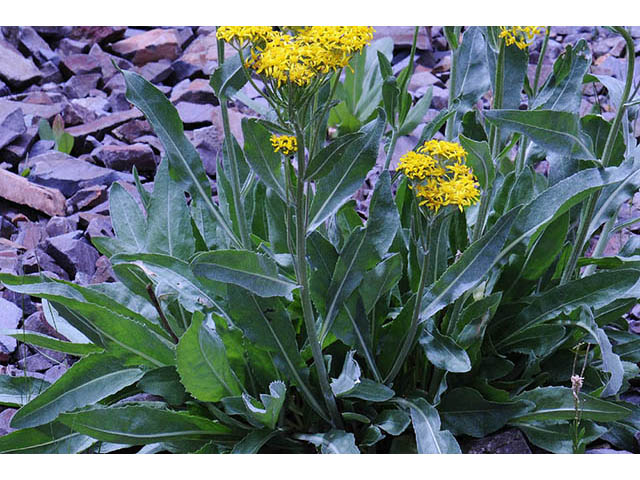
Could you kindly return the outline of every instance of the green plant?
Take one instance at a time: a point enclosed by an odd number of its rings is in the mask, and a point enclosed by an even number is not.
[[[638,240],[630,241],[616,257],[584,256],[585,239],[614,232],[618,209],[640,186],[635,139],[624,130],[630,89],[620,88],[617,119],[610,124],[597,115],[578,118],[581,91],[591,60],[586,43],[578,42],[555,62],[553,73],[540,88],[527,85],[525,49],[506,45],[499,28],[446,29],[453,51],[450,108],[425,127],[421,140],[393,177],[385,168],[374,186],[366,222],[356,212],[352,197],[376,162],[382,135],[390,128],[389,152],[412,112],[405,88],[408,76],[393,77],[385,55],[377,55],[383,105],[361,128],[326,142],[325,128],[343,64],[334,63],[331,35],[365,44],[368,31],[323,27],[274,31],[263,27],[226,27],[220,35],[237,47],[238,55],[225,61],[222,39],[218,46],[220,64],[210,80],[221,105],[225,134],[224,155],[217,169],[218,203],[212,202],[209,181],[195,150],[185,136],[177,113],[165,96],[139,75],[124,71],[128,99],[144,112],[166,150],[150,195],[139,185],[144,212],[119,183],[110,188],[111,216],[116,238],[94,238],[94,245],[110,259],[119,282],[85,287],[45,277],[0,275],[0,280],[12,291],[42,297],[46,318],[71,341],[65,342],[23,331],[7,332],[23,341],[82,357],[62,378],[23,406],[11,422],[19,430],[0,439],[0,451],[111,451],[127,445],[144,445],[143,451],[202,452],[319,452],[326,453],[389,452],[460,453],[456,436],[482,437],[510,424],[521,429],[533,444],[552,452],[571,453],[599,437],[627,449],[640,425],[640,409],[617,398],[638,374],[640,340],[628,333],[622,316],[639,298]],[[242,148],[229,131],[227,101],[256,73],[262,77],[273,120],[244,119]],[[308,42],[317,54],[266,67],[269,48],[297,49]],[[464,161],[474,172],[463,171],[470,194],[462,199],[443,187]],[[590,344],[578,389],[571,379],[576,347]],[[14,380],[0,392],[9,390],[34,396],[34,388]],[[480,111],[475,104],[492,87],[493,109]],[[431,161],[428,173],[412,175],[406,166],[412,157],[420,169]],[[431,147],[446,144],[456,149],[456,161]],[[548,179],[533,168],[544,158],[552,167]],[[447,143],[428,143],[446,122]],[[143,392],[158,396],[156,400],[131,400],[132,395]],[[527,93],[529,110],[519,110],[522,90]],[[633,52],[627,31],[616,27]],[[579,275],[576,266],[594,266]],[[292,36],[280,46],[282,32]]]
[[[38,126],[38,132],[40,139],[54,141],[57,150],[64,153],[68,154],[72,151],[74,143],[74,138],[64,130],[64,121],[59,113],[54,119],[51,126],[49,124],[46,119],[40,119]]]

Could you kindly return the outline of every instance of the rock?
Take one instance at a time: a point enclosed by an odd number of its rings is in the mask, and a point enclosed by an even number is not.
[[[47,238],[47,234],[44,225],[31,222],[22,222],[20,225],[20,230],[16,238],[16,243],[20,245],[25,249],[32,249],[37,247],[40,242]]]
[[[41,75],[39,71],[32,60],[25,58],[10,44],[4,40],[0,40],[0,77],[12,87],[21,88],[40,79]]]
[[[134,165],[140,171],[151,171],[155,169],[156,165],[154,152],[147,144],[138,143],[131,145],[107,145],[99,149],[95,157],[102,162],[107,167],[114,170],[131,172]]]
[[[592,448],[594,449],[589,449],[585,451],[585,454],[632,454],[632,452],[621,450],[616,450],[609,448]]]
[[[64,57],[71,55],[84,53],[88,50],[89,46],[87,42],[82,41],[69,38],[63,38],[58,45],[58,50]]]
[[[1,154],[4,160],[6,160],[15,165],[25,158],[33,145],[38,135],[38,129],[37,125],[32,125],[22,134],[9,145],[2,150]]]
[[[113,237],[114,234],[110,218],[107,216],[94,214],[92,218],[88,222],[85,232],[86,236],[92,241],[96,237],[105,237],[103,236]]]
[[[54,188],[49,188],[32,183],[24,177],[17,175],[5,170],[0,170],[0,197],[15,203],[28,206],[51,216],[56,215],[64,215],[65,211],[65,199],[62,193],[58,190]]]
[[[63,78],[62,74],[56,65],[52,62],[44,62],[40,67],[41,79],[41,83],[47,83],[52,82],[57,84],[62,82]]]
[[[46,38],[57,39],[55,40],[70,36],[73,30],[73,27],[67,26],[35,26],[34,29],[42,36]]]
[[[98,73],[90,73],[86,74],[81,74],[73,76],[64,84],[64,94],[71,98],[83,98],[89,95],[90,91],[96,89],[102,75]]]
[[[0,149],[1,149],[8,145],[16,139],[26,131],[26,128],[24,120],[24,116],[21,109],[18,108],[4,118],[4,119],[0,125]]]
[[[51,150],[55,147],[55,142],[52,140],[37,140],[33,145],[29,153],[33,157],[37,156],[43,153],[45,153]]]
[[[632,320],[629,324],[629,328],[630,332],[637,334],[640,334],[640,320]]]
[[[56,329],[51,325],[47,321],[43,313],[39,311],[37,311],[25,319],[24,324],[24,329],[27,330],[38,333],[61,340],[66,340],[65,337],[58,333]]]
[[[10,427],[11,420],[17,411],[17,409],[13,408],[6,408],[0,412],[0,437],[8,434],[16,430],[16,429]]]
[[[432,99],[431,106],[435,109],[439,110],[446,109],[448,104],[448,90],[437,86],[433,84],[432,91]]]
[[[13,235],[18,233],[18,230],[14,224],[4,216],[0,215],[0,238],[10,239]]]
[[[125,39],[114,43],[111,47],[114,52],[132,60],[134,64],[140,66],[144,64],[162,59],[175,60],[180,54],[180,39],[177,30],[173,29],[165,29],[157,28]]]
[[[57,380],[67,371],[68,368],[65,364],[61,363],[54,366],[47,370],[44,375],[44,380],[50,383],[54,383]]]
[[[47,223],[45,229],[46,232],[49,237],[53,237],[61,235],[77,230],[77,221],[75,222],[71,219],[66,217],[54,216]]]
[[[137,68],[136,71],[147,80],[152,83],[161,83],[169,77],[173,71],[171,65],[171,61],[163,59],[156,62],[151,62]]]
[[[26,55],[31,55],[38,65],[41,65],[49,61],[56,63],[60,60],[57,54],[51,50],[50,46],[43,40],[33,28],[29,27],[20,27],[18,35],[19,47]]]
[[[215,31],[205,36],[199,36],[187,47],[183,55],[177,60],[173,64],[175,75],[178,81],[191,77],[197,73],[202,71],[206,76],[210,75],[217,64],[217,43]],[[230,58],[235,54],[235,50],[229,45],[225,43],[225,58]]]
[[[412,47],[414,32],[414,27],[410,26],[374,26],[375,31],[373,36],[374,41],[381,38],[388,37],[392,38],[395,46],[401,46]],[[417,44],[416,45],[418,49],[425,50],[431,49],[431,45],[427,33],[426,28],[423,27],[419,29]]]
[[[203,124],[211,124],[213,121],[213,117],[215,109],[212,105],[206,105],[187,102],[179,102],[176,106],[179,115],[185,125],[194,126],[203,126]]]
[[[6,96],[10,94],[11,92],[9,88],[5,83],[0,80],[0,96]]]
[[[20,108],[25,116],[30,116],[44,118],[49,121],[62,111],[62,104],[46,105],[42,105],[12,101],[3,99],[0,99],[0,121],[3,121],[9,114],[14,112],[16,109]]]
[[[54,366],[53,362],[42,354],[40,353],[36,353],[18,361],[18,366],[21,368],[30,372],[39,372],[47,370]]]
[[[100,185],[95,185],[90,187],[84,188],[75,193],[73,196],[66,201],[66,208],[67,214],[71,214],[80,210],[91,208],[107,200],[107,187]]]
[[[441,84],[440,79],[428,71],[421,71],[423,72],[416,73],[412,76],[408,86],[409,92],[415,93],[418,89],[426,86],[427,87],[432,85]]]
[[[31,314],[37,310],[36,306],[29,295],[22,294],[8,290],[4,290],[0,296],[6,300],[20,306],[22,310],[24,315],[27,316]]]
[[[20,259],[20,249],[8,249],[6,250],[0,250],[0,273],[6,273],[16,275],[20,273],[20,267],[19,269]]]
[[[65,280],[69,280],[69,277],[66,271],[61,268],[50,255],[48,255],[45,251],[38,247],[27,251],[21,258],[21,266],[22,274],[26,275],[43,272],[48,272],[52,273],[59,278]]]
[[[23,310],[13,303],[0,297],[0,330],[4,330],[17,329],[23,316]],[[17,347],[17,341],[12,337],[4,335],[0,335],[0,355],[7,355],[13,353]]]
[[[114,60],[118,67],[128,70],[132,69],[133,65],[127,60],[119,57],[113,56],[103,51],[98,44],[94,44],[88,54],[98,61],[102,70],[102,79],[105,84],[115,77],[116,78],[122,78],[113,64]]]
[[[190,140],[198,152],[203,162],[207,174],[211,176],[215,176],[216,170],[216,160],[222,152],[222,146],[224,135],[218,126],[211,126],[198,129],[191,132],[191,136]]]
[[[187,102],[202,104],[218,105],[219,103],[208,81],[204,79],[196,79],[191,81],[186,80],[175,86],[172,92],[170,99],[172,103]]]
[[[464,453],[475,454],[531,454],[531,451],[522,432],[516,429],[508,429],[480,439],[471,439],[463,448]]]
[[[132,108],[132,109],[121,111],[99,118],[92,122],[67,129],[68,133],[76,138],[81,137],[85,137],[88,135],[98,136],[108,130],[110,130],[125,122],[133,119],[140,118],[144,115],[136,108]]]
[[[102,43],[113,42],[122,39],[127,28],[126,26],[80,26],[78,27],[73,27],[73,32],[72,34],[74,38],[79,38],[88,40],[91,43]]]
[[[115,282],[116,281],[114,273],[109,260],[106,256],[101,256],[96,262],[96,271],[90,281],[91,284],[111,282]]]
[[[117,180],[133,181],[132,176],[117,172],[88,163],[57,151],[51,151],[30,159],[31,169],[29,179],[34,183],[58,189],[68,199],[81,189],[95,185],[103,185],[107,186]],[[64,213],[57,213],[63,216]]]
[[[75,278],[77,273],[81,272],[90,276],[95,273],[96,265],[96,261],[99,256],[98,252],[84,239],[82,231],[76,231],[48,239],[45,243],[45,251],[68,273],[70,278]]]
[[[61,70],[66,74],[70,76],[75,75],[81,75],[101,72],[101,66],[97,59],[94,56],[85,54],[72,54],[62,59],[60,63]]]
[[[151,134],[152,130],[147,120],[132,120],[114,129],[112,133],[116,138],[133,144],[137,138],[144,135]]]

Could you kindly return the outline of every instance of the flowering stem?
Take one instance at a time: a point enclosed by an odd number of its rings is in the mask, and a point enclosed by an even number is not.
[[[550,35],[550,26],[547,26],[544,39],[542,44],[541,49],[536,67],[534,80],[533,91],[533,97],[535,98],[537,95],[540,76],[543,62],[546,52]]]
[[[621,124],[623,115],[626,111],[626,104],[630,96],[633,79],[635,58],[634,51],[634,43],[631,36],[624,27],[612,27],[616,32],[623,36],[626,42],[627,70],[625,85],[616,116],[610,129],[605,145],[601,162],[602,166],[606,168],[609,164],[615,141],[615,139]],[[596,191],[588,198],[583,210],[572,252],[563,272],[560,283],[562,285],[568,282],[573,275],[577,265],[578,258],[581,254],[587,241],[587,233],[595,211],[596,205],[600,195],[600,191]],[[603,230],[603,234],[607,233]]]
[[[398,138],[398,133],[397,129],[393,128],[387,154],[383,171],[388,170],[391,162],[396,145]]]
[[[501,109],[503,100],[504,69],[505,59],[505,44],[504,40],[500,40],[500,43],[494,82],[495,88],[492,109]],[[496,158],[500,150],[500,129],[495,125],[491,127],[490,141],[491,145],[492,156]]]
[[[303,179],[305,172],[305,147],[303,130],[296,120],[295,127],[297,140],[298,176],[296,199],[296,271],[300,292],[305,326],[320,386],[334,428],[342,428],[342,419],[338,410],[335,398],[330,387],[322,350],[317,334],[309,289],[309,283],[307,275],[306,248],[306,221],[307,213],[305,197],[305,189],[306,183]]]
[[[456,86],[455,82],[457,69],[458,55],[458,50],[452,45],[450,45],[451,49],[451,61],[449,81],[448,102],[448,109],[451,110],[455,97],[455,92]],[[450,142],[454,136],[454,130],[457,119],[457,115],[454,115],[447,120],[445,130],[445,139]],[[456,32],[459,36],[459,32],[457,29]]]

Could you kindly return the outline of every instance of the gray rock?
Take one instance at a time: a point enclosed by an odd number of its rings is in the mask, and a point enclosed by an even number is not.
[[[16,305],[3,298],[0,298],[0,329],[17,329],[22,318],[23,314],[23,310]],[[14,352],[17,346],[17,341],[12,337],[0,335],[0,356],[10,354]]]
[[[86,236],[91,240],[96,237],[102,237],[106,236],[110,237],[114,236],[113,228],[109,217],[105,215],[95,214],[90,214],[91,216],[78,217],[82,219],[80,221],[85,221],[87,224],[85,231]]]
[[[41,118],[44,118],[50,121],[58,114],[62,111],[62,104],[47,105],[43,105],[12,101],[10,100],[0,99],[0,121],[3,121],[7,116],[18,108],[20,108],[25,116],[29,116]]]
[[[113,129],[121,124],[133,119],[140,118],[144,115],[137,108],[132,108],[127,110],[115,113],[99,118],[92,122],[67,129],[67,132],[71,135],[77,138],[82,138],[88,135],[98,136],[109,130]]]
[[[45,251],[38,247],[38,248],[28,250],[21,258],[21,264],[22,274],[26,275],[43,272],[49,272],[53,274],[58,278],[64,280],[70,280],[69,276],[66,271],[59,266],[52,257],[48,255]]]
[[[111,112],[118,112],[127,111],[131,109],[132,105],[128,100],[124,92],[113,92],[108,98],[108,106]]]
[[[208,81],[204,79],[196,79],[192,81],[185,81],[181,82],[175,86],[171,94],[170,100],[174,103],[183,102],[188,102],[200,104],[205,104],[218,105],[219,103]]]
[[[6,96],[10,94],[11,92],[9,88],[5,83],[0,80],[0,96]]]
[[[115,276],[109,260],[106,256],[101,256],[96,263],[96,271],[90,281],[91,285],[92,284],[112,282],[116,281]]]
[[[32,314],[24,320],[24,327],[26,330],[38,333],[62,340],[66,340],[66,338],[57,332],[55,328],[48,323],[43,313],[39,311]]]
[[[136,139],[144,135],[151,134],[152,130],[147,120],[132,120],[114,129],[112,133],[116,138],[129,143],[135,143]]]
[[[58,67],[53,63],[53,62],[49,61],[44,63],[40,66],[41,80],[41,84],[48,83],[61,83],[63,80],[63,76]]]
[[[33,145],[29,153],[33,158],[39,155],[47,152],[51,150],[55,147],[55,142],[51,140],[37,140]]]
[[[68,56],[74,54],[79,54],[86,53],[90,45],[86,42],[69,38],[64,38],[59,42],[57,50],[64,56]]]
[[[21,88],[40,79],[41,75],[39,70],[31,60],[24,58],[18,50],[10,44],[4,40],[0,40],[0,77],[6,82],[13,87]]]
[[[65,364],[61,363],[52,367],[45,372],[44,376],[44,380],[49,381],[47,382],[53,383],[57,380],[66,372],[68,368]]]
[[[51,50],[50,46],[43,40],[33,28],[29,27],[20,27],[18,35],[19,47],[25,54],[32,56],[35,61],[39,66],[49,61],[56,63],[59,61],[59,56]]]
[[[374,40],[381,38],[388,37],[392,38],[396,46],[406,46],[410,47],[412,45],[414,33],[414,27],[410,26],[392,26],[375,26]],[[423,50],[431,49],[431,45],[425,27],[420,27],[418,35],[417,48]]]
[[[81,75],[93,73],[101,73],[101,66],[98,60],[94,56],[85,54],[72,54],[62,59],[60,63],[61,70],[68,75]]]
[[[26,131],[26,127],[24,121],[24,116],[21,109],[18,108],[4,118],[4,119],[0,125],[0,149],[1,149],[8,145],[16,139]]]
[[[97,73],[90,73],[86,74],[81,74],[73,76],[64,84],[64,93],[71,98],[83,98],[89,95],[90,91],[96,89],[97,85],[101,78],[101,74]]]
[[[127,28],[126,26],[81,26],[77,27],[74,27],[73,32],[75,37],[84,39],[92,43],[101,43],[114,42],[121,39],[124,35]]]
[[[156,62],[150,62],[136,69],[138,73],[151,83],[161,83],[169,77],[173,71],[171,61],[163,59]]]
[[[38,136],[38,129],[37,125],[33,125],[18,137],[9,145],[2,150],[3,158],[15,165],[25,158],[32,147]]]
[[[20,254],[21,250],[15,249],[9,249],[0,251],[0,273],[6,273],[14,275],[20,274],[19,266],[20,262]]]
[[[70,214],[80,210],[91,208],[107,200],[107,188],[102,185],[95,185],[90,187],[84,188],[75,193],[73,196],[66,201],[66,205],[67,213]]]
[[[216,160],[222,152],[222,144],[224,136],[217,126],[211,126],[198,129],[191,132],[191,142],[199,153],[204,165],[207,174],[214,176],[216,172]]]
[[[131,145],[106,145],[99,149],[94,156],[108,168],[120,171],[131,172],[134,165],[140,171],[149,171],[154,170],[156,165],[154,152],[147,144],[138,143]]]
[[[53,237],[61,235],[77,230],[77,220],[75,223],[71,218],[57,216],[53,216],[47,223],[45,229],[49,237]]]
[[[114,78],[122,78],[113,64],[114,61],[121,69],[130,70],[133,68],[133,64],[126,59],[110,55],[102,50],[98,44],[94,44],[89,51],[89,55],[93,57],[101,66],[103,83],[107,83]]]
[[[55,39],[61,39],[70,36],[73,30],[73,27],[67,26],[35,26],[34,29],[42,36],[46,38]]]
[[[118,42],[114,43],[111,47],[114,52],[131,60],[136,65],[143,65],[147,63],[163,59],[175,60],[179,56],[181,51],[180,47],[181,41],[179,33],[176,29],[167,29],[157,28],[143,33],[139,33]]]
[[[18,366],[21,368],[30,372],[41,372],[49,369],[54,366],[53,362],[42,354],[40,353],[36,353],[18,361]]]
[[[16,239],[16,243],[20,244],[26,249],[31,249],[36,248],[37,245],[47,237],[47,234],[44,225],[40,225],[32,222],[21,222],[19,226],[20,230]]]
[[[47,239],[45,246],[45,251],[68,273],[70,278],[74,279],[77,273],[81,272],[90,276],[94,274],[96,268],[95,264],[99,256],[98,252],[85,240],[82,231],[69,232],[70,233]]]
[[[522,432],[516,429],[508,429],[480,439],[471,439],[463,448],[464,453],[477,454],[531,454],[531,451]]]
[[[206,105],[187,102],[181,102],[176,105],[180,118],[186,126],[202,126],[205,124],[211,124],[213,121],[213,117],[215,110],[212,105]]]
[[[31,314],[37,310],[37,309],[30,296],[28,295],[22,294],[8,290],[4,290],[0,296],[2,298],[16,305],[19,305],[22,310],[24,315],[27,316]]]
[[[640,320],[634,320],[629,323],[629,330],[633,333],[640,334]]]
[[[19,233],[17,228],[9,219],[4,216],[0,215],[0,237],[3,238],[10,239],[12,235]]]
[[[103,185],[108,186],[116,180],[134,181],[132,176],[117,172],[84,162],[58,151],[51,151],[30,159],[31,171],[28,178],[34,183],[55,188],[61,191],[65,197],[69,198],[81,189],[95,185]]]

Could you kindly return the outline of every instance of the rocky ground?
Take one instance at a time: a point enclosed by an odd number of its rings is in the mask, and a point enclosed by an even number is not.
[[[222,131],[219,105],[207,81],[217,62],[215,27],[121,27],[2,27],[0,37],[0,272],[23,275],[44,270],[66,280],[84,284],[114,281],[108,259],[100,255],[90,242],[94,236],[113,235],[106,191],[117,180],[138,199],[131,172],[135,165],[147,187],[151,188],[155,168],[164,150],[141,113],[126,100],[124,80],[113,65],[138,72],[164,92],[177,107],[188,137],[196,147],[215,188],[215,159],[221,149]],[[420,28],[417,67],[408,89],[418,99],[432,86],[432,107],[424,119],[426,123],[447,105],[450,56],[441,27]],[[583,38],[589,42],[594,57],[592,72],[624,78],[624,41],[601,27],[553,27],[547,57],[542,70],[543,79],[552,70],[552,61],[569,45]],[[74,357],[17,343],[10,337],[0,336],[0,375],[27,375],[53,382],[73,363]],[[0,287],[0,329],[22,328],[62,338],[45,320],[40,303]],[[485,439],[466,443],[465,451],[476,453],[531,453],[531,448],[518,430],[505,430]],[[399,71],[408,63],[413,27],[376,27],[378,38],[388,36],[394,38],[394,71]],[[75,139],[70,156],[57,150],[53,141],[38,138],[38,123],[42,118],[50,122],[60,114],[67,132]],[[596,104],[603,106],[605,119],[614,117],[603,91],[586,85],[580,113],[585,115]],[[238,102],[230,111],[231,131],[241,140],[241,117],[257,115],[250,108]],[[399,139],[394,160],[415,146],[423,124],[412,135]],[[629,236],[640,232],[640,226],[623,231],[611,241],[607,254],[615,252]],[[377,172],[373,172],[355,199],[364,210]],[[0,407],[0,436],[11,431],[9,423],[15,409]],[[638,195],[622,215],[627,219],[638,215],[640,201]],[[533,44],[529,74],[533,75],[542,38]],[[640,324],[633,310],[630,314],[630,327],[640,334]],[[260,102],[258,92],[247,86],[243,93]],[[640,27],[631,30],[637,46],[640,42]],[[605,443],[594,448],[592,453],[609,452]],[[634,394],[635,402],[640,404],[640,390]],[[640,137],[640,125],[636,125],[636,136]]]

